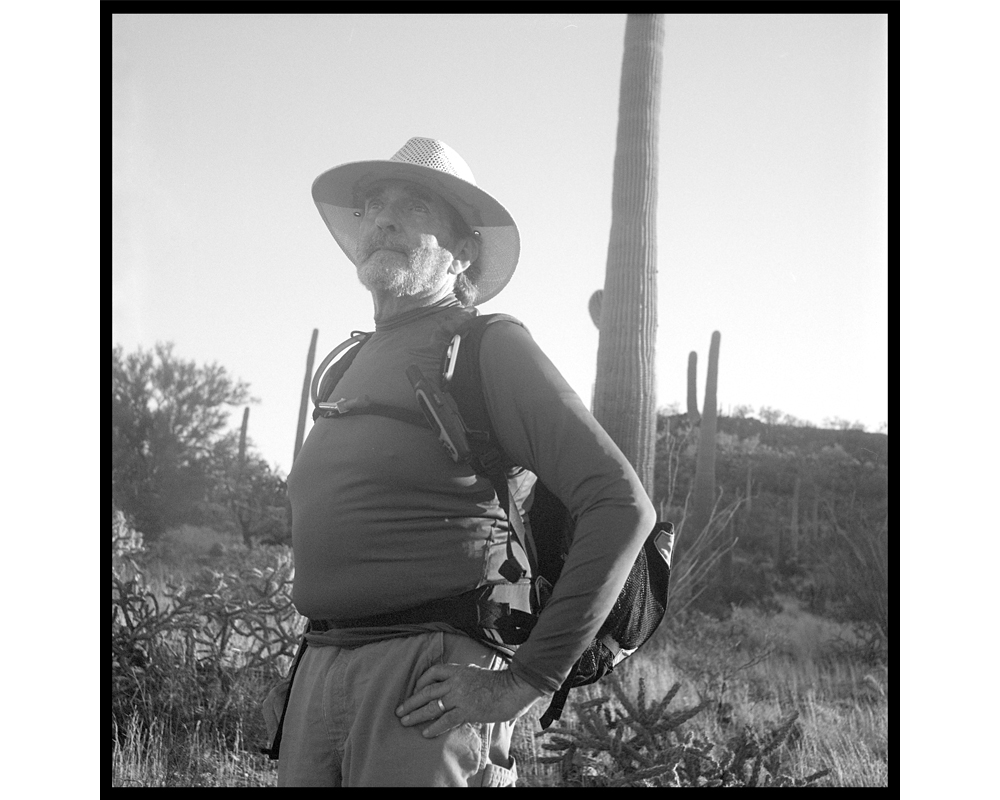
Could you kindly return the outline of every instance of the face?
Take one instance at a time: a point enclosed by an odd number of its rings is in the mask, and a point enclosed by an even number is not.
[[[452,209],[439,195],[418,184],[401,180],[385,180],[375,184],[365,192],[357,252],[358,277],[368,290],[385,292],[398,297],[433,293],[465,268],[456,247],[461,248],[463,242],[454,240],[450,222]]]

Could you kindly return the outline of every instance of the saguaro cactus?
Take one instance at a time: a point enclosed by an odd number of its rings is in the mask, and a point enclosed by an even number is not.
[[[781,563],[793,562],[798,559],[801,532],[800,523],[801,476],[796,474],[791,505],[791,516],[787,533],[787,547],[783,549],[780,560]]]
[[[238,474],[241,475],[245,465],[246,445],[246,441],[250,408],[246,407],[244,410],[239,441],[238,448]]]
[[[246,460],[246,442],[250,407],[244,409],[238,447],[236,475],[230,491],[230,506],[239,525],[242,533],[244,543],[248,550],[253,548],[250,526],[250,515],[246,500],[247,496],[243,484],[243,476]]]
[[[689,544],[710,522],[715,501],[715,472],[716,450],[718,363],[721,338],[720,332],[714,331],[711,338],[703,413],[701,423],[694,484],[692,495],[692,507],[691,528],[685,530],[685,538]]]
[[[653,492],[653,469],[655,453],[655,337],[657,324],[656,255],[656,223],[659,113],[664,31],[663,15],[629,15],[626,23],[613,184],[611,228],[604,290],[602,299],[594,406],[595,416],[630,461],[650,496]]]
[[[318,334],[318,329],[313,329],[307,357],[307,363],[301,398],[293,456],[293,464],[304,441],[305,422],[310,399],[310,387],[313,375],[313,365],[315,356]]]

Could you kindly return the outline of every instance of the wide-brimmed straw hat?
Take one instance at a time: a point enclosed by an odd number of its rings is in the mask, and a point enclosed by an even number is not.
[[[478,187],[470,167],[455,150],[439,140],[414,136],[390,159],[346,163],[322,173],[313,183],[312,194],[321,215],[336,241],[355,264],[362,210],[359,193],[376,180],[392,178],[414,181],[431,189],[452,205],[473,231],[479,241],[478,274],[473,281],[478,290],[475,304],[483,303],[498,294],[508,283],[517,265],[520,243],[517,227],[509,212],[493,197]]]

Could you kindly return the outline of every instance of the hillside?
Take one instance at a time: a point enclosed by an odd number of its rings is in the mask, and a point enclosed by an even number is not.
[[[859,578],[884,586],[887,554],[889,499],[888,484],[889,442],[886,434],[768,424],[752,418],[718,417],[716,440],[716,492],[719,512],[733,511],[718,540],[719,545],[734,544],[730,561],[714,572],[714,591],[705,596],[712,602],[768,601],[776,590],[793,591],[815,611],[865,617],[871,610],[859,608],[856,596]],[[689,491],[692,486],[700,429],[689,425],[685,414],[659,417],[655,500],[663,517],[680,524],[680,550],[689,545],[695,532],[683,530]],[[877,574],[866,574],[870,566]]]

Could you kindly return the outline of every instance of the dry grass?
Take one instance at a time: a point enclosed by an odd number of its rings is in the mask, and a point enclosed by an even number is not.
[[[290,556],[283,549],[260,549],[249,554],[235,542],[208,535],[200,538],[195,528],[177,531],[146,552],[119,548],[113,560],[113,695],[112,699],[113,785],[174,786],[273,785],[277,772],[259,750],[266,735],[259,704],[288,665],[302,619],[289,608]]]
[[[253,748],[248,748],[239,734],[231,747],[220,733],[203,734],[199,726],[180,737],[163,722],[156,722],[150,727],[143,725],[137,717],[132,717],[121,737],[114,737],[113,753],[112,786],[143,786],[230,787],[275,786],[277,779],[276,762],[270,762]]]
[[[627,693],[634,694],[642,677],[647,699],[662,698],[676,681],[682,684],[675,703],[683,709],[709,699],[708,708],[684,724],[688,729],[716,743],[731,739],[744,725],[761,734],[798,712],[783,753],[786,772],[801,779],[823,768],[831,769],[823,784],[837,786],[888,786],[888,667],[862,661],[851,628],[805,612],[793,600],[782,600],[782,611],[772,614],[738,608],[722,621],[696,612],[668,620],[649,644],[616,671]],[[185,699],[136,695],[132,717],[121,718],[113,733],[113,786],[274,786],[276,765],[258,752],[263,732],[258,706],[274,681],[273,673],[246,671],[233,684],[218,687],[219,696],[206,703],[205,684],[199,684],[206,713],[178,717],[183,725],[150,711]],[[198,581],[205,570],[224,574],[248,567],[248,559],[269,559],[265,551],[248,557],[235,539],[190,528],[175,532],[159,548],[159,557],[148,564],[147,579],[164,602],[167,582]],[[523,785],[559,785],[559,769],[538,762],[549,735],[537,735],[539,708],[520,723],[514,740]],[[574,691],[562,721],[572,727],[578,720],[574,705],[610,694],[606,683]],[[238,668],[241,639],[235,636],[227,645],[233,668]],[[215,727],[210,708],[229,708],[226,727]]]
[[[821,784],[832,786],[888,786],[888,666],[859,662],[851,628],[805,612],[792,599],[782,599],[783,611],[773,615],[739,608],[725,622],[697,613],[666,623],[646,647],[619,667],[618,674],[629,696],[635,696],[641,677],[647,698],[662,698],[676,682],[682,685],[674,703],[683,709],[709,699],[709,707],[686,723],[689,730],[713,742],[727,742],[746,725],[761,736],[798,711],[783,757],[788,773],[800,779],[826,768],[831,771]],[[531,736],[524,725],[516,740],[527,785],[556,785],[558,769],[531,761],[548,735]],[[572,726],[577,722],[575,707],[610,693],[605,685],[599,684],[574,691],[563,721]]]

